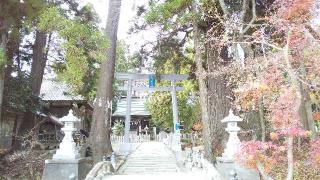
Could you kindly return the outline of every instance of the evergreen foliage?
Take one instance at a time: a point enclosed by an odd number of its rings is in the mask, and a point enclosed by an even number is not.
[[[147,108],[151,114],[151,123],[156,126],[162,130],[171,130],[173,127],[172,97],[170,92],[154,92],[148,99],[146,103]],[[177,100],[180,124],[184,126],[184,131],[189,132],[191,127],[193,123],[200,121],[200,115],[199,102],[197,97],[192,95],[194,92],[194,82],[189,81],[182,84],[185,89],[177,92]]]
[[[54,66],[55,70],[58,74],[58,78],[71,84],[75,91],[88,99],[93,99],[95,95],[95,89],[98,70],[101,63],[105,58],[105,54],[108,43],[105,37],[96,25],[93,17],[89,18],[86,16],[94,16],[91,6],[84,6],[84,14],[74,18],[75,19],[69,19],[65,17],[57,7],[48,7],[40,17],[39,28],[48,32],[56,32],[63,40],[61,46],[65,53],[64,60],[66,61],[56,63]]]

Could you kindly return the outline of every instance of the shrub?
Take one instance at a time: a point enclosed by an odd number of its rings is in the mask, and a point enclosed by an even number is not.
[[[116,122],[112,128],[113,135],[114,134],[118,136],[125,134],[124,133],[124,125],[120,122]]]

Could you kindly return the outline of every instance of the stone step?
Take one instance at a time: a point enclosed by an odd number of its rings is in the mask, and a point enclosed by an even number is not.
[[[125,167],[123,168],[124,170],[129,169],[175,169],[178,167],[176,166],[172,166],[164,167],[166,166],[161,167],[157,166],[132,166],[130,167]]]
[[[172,161],[161,161],[163,162],[155,161],[126,161],[129,163],[133,163],[131,162],[137,163],[141,163],[156,164],[176,164],[171,162]]]
[[[170,169],[164,170],[152,170],[148,169],[150,170],[142,170],[144,171],[140,170],[127,170],[123,173],[120,174],[154,174],[161,173],[159,174],[163,173],[174,172],[179,172],[176,170],[168,170]]]
[[[163,165],[162,166],[151,164],[145,164],[147,165],[141,164],[131,164],[133,165],[122,166],[125,167],[151,167],[166,168],[177,167],[177,166],[173,164]]]
[[[104,178],[104,180],[145,180],[170,180],[174,179],[185,180],[203,180],[208,179],[201,173],[185,173],[169,172],[171,173],[167,173],[157,174],[156,176],[153,174],[143,174],[145,175],[137,174],[119,175],[109,176]]]
[[[123,168],[151,168],[166,169],[173,168],[177,168],[177,166],[175,165],[162,166],[152,165],[131,165],[129,166],[123,166]]]
[[[154,173],[152,174],[161,173],[175,172],[179,172],[177,170],[171,169],[159,170],[143,169],[128,169],[130,170],[126,170],[123,172],[119,172],[119,174],[147,174]]]
[[[175,157],[172,152],[167,149],[164,144],[160,143],[144,143],[139,146],[137,150],[130,155],[125,163],[117,173],[121,175],[127,174],[132,175],[155,174],[172,173],[178,173],[178,168]]]
[[[137,161],[141,160],[146,161],[163,161],[174,162],[175,160],[175,158],[165,158],[159,159],[151,157],[150,158],[146,157],[142,158],[131,158],[127,160],[134,161],[132,160]]]
[[[170,162],[166,163],[162,163],[148,162],[133,162],[129,164],[134,166],[135,165],[141,165],[145,164],[146,166],[153,165],[165,166],[168,165],[177,165],[173,163],[168,163]]]
[[[124,170],[133,169],[154,169],[161,170],[174,169],[174,170],[178,167],[174,166],[164,167],[150,166],[149,167],[143,166],[136,166],[132,167],[125,167]]]
[[[127,162],[147,162],[162,163],[171,163],[176,164],[174,162],[170,161],[165,161],[151,160],[127,160]]]

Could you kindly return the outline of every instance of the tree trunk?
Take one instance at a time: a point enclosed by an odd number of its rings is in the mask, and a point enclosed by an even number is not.
[[[259,118],[261,129],[261,136],[262,134],[261,139],[264,143],[266,139],[266,126],[264,118],[264,107],[263,102],[261,97],[259,100]]]
[[[216,77],[212,77],[208,79],[208,101],[209,101],[208,105],[209,109],[210,133],[211,133],[209,137],[211,137],[213,155],[215,156],[220,155],[223,151],[223,141],[225,137],[225,125],[221,124],[221,120],[227,116],[230,109],[230,101],[228,98],[228,94],[230,94],[226,84],[227,82],[225,75],[223,75]],[[208,59],[208,61],[212,61],[214,59]],[[213,72],[211,68],[210,72]]]
[[[32,93],[33,95],[38,96],[39,96],[41,87],[41,85],[44,73],[45,66],[46,64],[45,49],[47,37],[46,33],[40,31],[36,31],[36,37],[35,42],[33,48],[33,58],[31,71],[30,78],[31,76]]]
[[[287,137],[287,147],[288,145],[287,154],[287,159],[288,163],[287,174],[286,180],[293,180],[294,167],[293,156],[293,138],[294,137],[291,136]]]
[[[301,120],[303,125],[306,130],[310,130],[313,132],[315,132],[315,124],[313,119],[311,103],[309,92],[308,88],[300,81],[299,84],[299,88],[301,95],[301,104],[299,110]],[[303,61],[302,62],[301,60],[299,70],[300,68],[300,76],[302,80],[307,82],[306,77],[306,72],[305,65]]]
[[[231,90],[227,86],[227,75],[223,74],[219,75],[208,76],[208,101],[210,128],[210,135],[211,139],[213,155],[215,156],[220,155],[223,151],[223,141],[225,137],[225,125],[221,124],[221,120],[227,116],[230,109],[230,104]],[[225,66],[226,62],[218,56],[220,52],[215,49],[208,44],[206,44],[207,52],[208,74],[217,72],[221,67]]]
[[[22,114],[18,114],[17,113],[15,122],[14,127],[14,129],[12,143],[13,148],[17,148],[19,147],[21,143],[18,136],[19,136],[20,128],[21,130],[21,125],[23,121],[24,117],[24,116],[23,112]]]
[[[3,17],[0,16],[0,55],[1,53],[0,60],[0,136],[1,140],[2,140],[3,136],[5,135],[1,133],[1,132],[5,132],[1,129],[3,128],[2,123],[3,125],[2,118],[2,106],[3,100],[4,84],[5,72],[6,56],[6,52],[7,34],[7,26],[5,21]],[[1,143],[4,141],[1,141],[0,142],[0,148],[4,146],[5,145]],[[1,3],[0,2],[0,7],[1,7]],[[0,9],[1,11],[1,8]]]
[[[12,76],[11,76],[13,69],[14,60],[17,59],[18,61],[19,57],[19,53],[20,39],[20,34],[19,30],[21,30],[17,27],[13,27],[12,29],[13,29],[9,36],[8,34],[8,39],[6,51],[6,65],[4,79],[4,83],[3,102],[8,102],[10,98],[10,90],[11,92],[10,85]],[[4,106],[6,105],[5,103]]]
[[[201,107],[201,118],[203,126],[203,137],[211,137],[210,134],[211,134],[210,129],[210,125],[208,109],[207,93],[206,76],[207,76],[205,71],[203,67],[202,53],[201,46],[201,32],[198,26],[198,23],[196,17],[194,17],[193,22],[194,47],[195,51],[195,60],[197,68],[197,72],[196,75],[198,80],[199,86],[200,105]],[[209,161],[213,161],[212,145],[211,142],[210,138],[204,138],[204,144],[205,158],[209,160]],[[197,5],[195,1],[193,1],[192,4],[192,9],[195,14],[197,14]]]
[[[5,72],[5,87],[7,87],[7,83],[9,82],[11,75],[15,56],[18,56],[16,57],[18,60],[19,56],[20,36],[19,27],[13,27],[13,29],[8,38],[7,49],[7,61],[6,65],[7,65]],[[19,26],[18,24],[17,26]]]
[[[116,53],[117,34],[119,18],[120,14],[121,0],[109,0],[109,5],[107,22],[106,31],[106,35],[109,40],[110,44],[106,52],[107,56],[106,60],[102,62],[98,84],[97,95],[96,100],[94,106],[93,119],[90,134],[90,143],[92,147],[93,151],[93,159],[95,163],[96,163],[102,160],[102,156],[107,155],[111,155],[112,149],[110,137],[111,129],[112,104],[113,94],[113,87],[114,73]]]

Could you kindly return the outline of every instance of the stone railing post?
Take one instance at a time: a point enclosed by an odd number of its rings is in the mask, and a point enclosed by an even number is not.
[[[236,171],[234,169],[230,171],[230,176],[229,180],[238,180]]]

